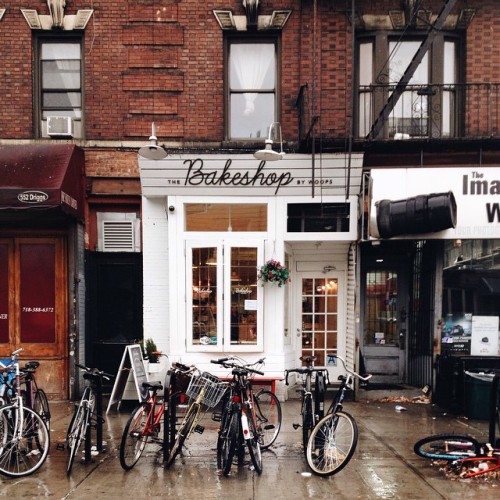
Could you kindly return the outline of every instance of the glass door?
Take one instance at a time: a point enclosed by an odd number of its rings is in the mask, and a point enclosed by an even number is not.
[[[338,354],[344,356],[343,352],[339,352],[339,277],[330,275],[319,277],[303,277],[301,281],[301,328],[302,334],[301,357],[312,355],[316,357],[315,366],[319,367],[324,366],[334,368],[336,363],[331,355]]]
[[[386,268],[366,271],[365,279],[364,332],[362,350],[367,372],[374,374],[374,382],[397,383],[403,380],[404,370],[406,331],[406,310],[400,299],[401,279],[397,269]]]

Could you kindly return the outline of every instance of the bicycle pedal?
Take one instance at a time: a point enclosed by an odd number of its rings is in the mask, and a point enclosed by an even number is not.
[[[194,429],[194,432],[201,434],[203,433],[205,429],[203,425],[197,424]]]
[[[271,430],[275,429],[275,425],[271,424],[266,425],[264,426],[264,430]]]
[[[295,430],[296,430],[301,427],[303,426],[301,424],[293,423],[292,425],[294,429]]]
[[[56,446],[56,450],[65,450],[66,448],[66,444],[64,443],[57,443]]]
[[[212,420],[216,422],[221,422],[222,418],[222,413],[217,412],[212,414]]]

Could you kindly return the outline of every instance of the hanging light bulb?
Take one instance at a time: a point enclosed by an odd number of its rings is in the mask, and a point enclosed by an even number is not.
[[[138,152],[139,155],[147,159],[154,160],[158,160],[166,158],[167,153],[163,147],[157,145],[157,140],[156,133],[155,124],[156,123],[152,122],[152,133],[149,139],[150,143],[146,145],[141,147]]]

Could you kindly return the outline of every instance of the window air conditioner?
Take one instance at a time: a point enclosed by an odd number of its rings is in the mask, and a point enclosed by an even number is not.
[[[73,121],[71,117],[63,116],[48,116],[47,119],[47,132],[49,137],[73,137]]]

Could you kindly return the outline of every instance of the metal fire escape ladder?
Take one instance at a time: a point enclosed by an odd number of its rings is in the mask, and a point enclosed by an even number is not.
[[[421,44],[389,98],[378,116],[374,122],[370,131],[367,137],[369,139],[373,139],[377,138],[381,131],[385,122],[393,110],[399,99],[405,90],[420,63],[430,47],[437,33],[442,27],[447,17],[455,5],[457,0],[447,0],[435,21],[430,27],[426,37]]]

